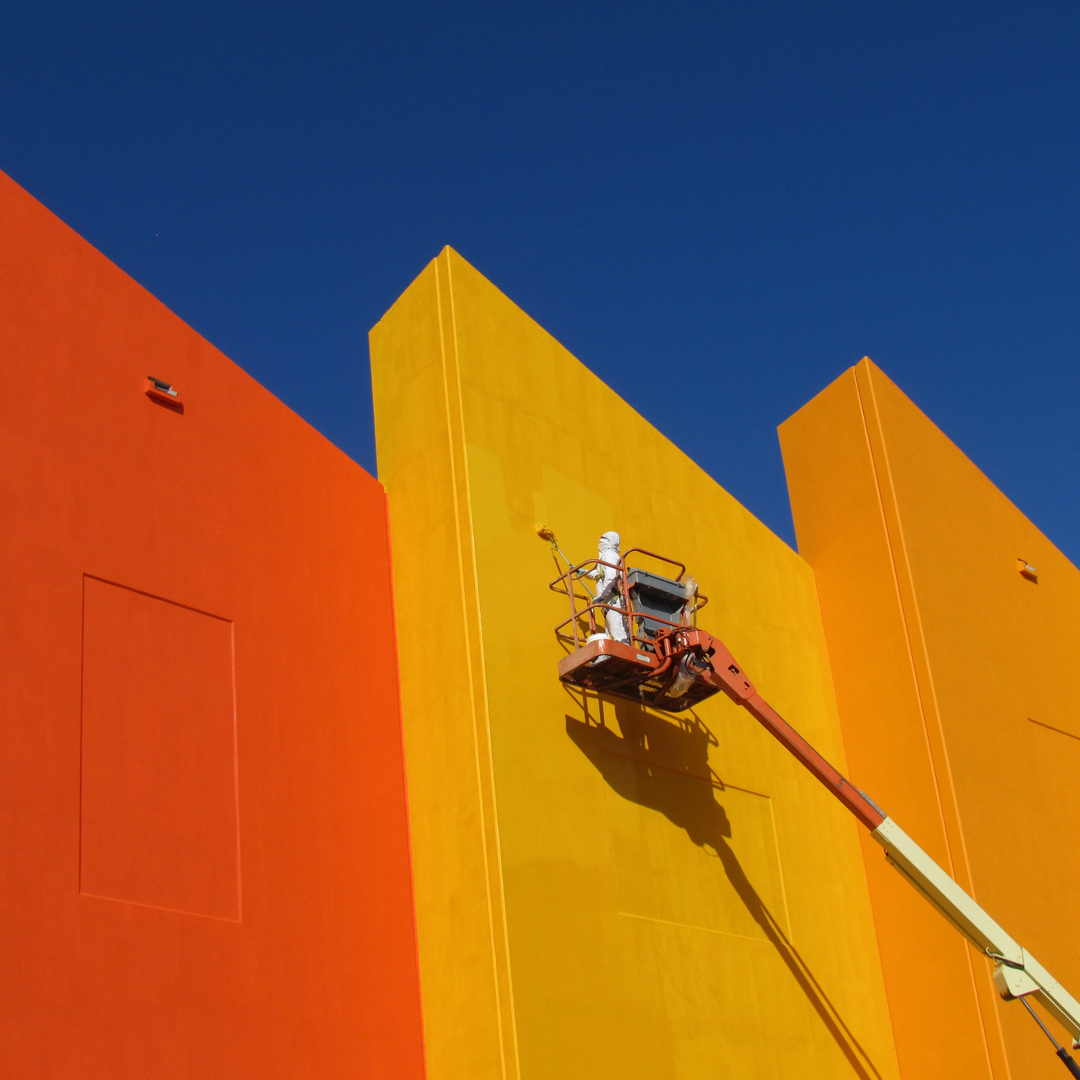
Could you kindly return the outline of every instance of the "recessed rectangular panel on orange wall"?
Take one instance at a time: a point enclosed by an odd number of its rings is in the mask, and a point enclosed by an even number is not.
[[[232,622],[152,595],[90,577],[84,578],[80,838],[80,891],[84,894],[232,920],[240,918],[240,904]]]

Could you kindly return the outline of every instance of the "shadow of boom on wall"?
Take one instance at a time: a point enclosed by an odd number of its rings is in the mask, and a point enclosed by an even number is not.
[[[627,800],[658,812],[684,832],[692,843],[715,852],[734,891],[780,957],[855,1073],[864,1080],[882,1079],[878,1071],[750,881],[729,842],[733,833],[728,816],[715,794],[725,788],[712,771],[708,759],[709,745],[718,745],[714,735],[693,714],[669,718],[659,717],[633,702],[599,702],[601,708],[613,706],[621,735],[590,715],[589,702],[582,702],[583,720],[566,715],[566,733],[615,793]]]

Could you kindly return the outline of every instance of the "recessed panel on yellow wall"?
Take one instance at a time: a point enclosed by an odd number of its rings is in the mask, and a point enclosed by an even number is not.
[[[547,588],[559,565],[535,527],[546,524],[575,561],[595,556],[599,533],[616,528],[625,543],[680,559],[711,598],[701,622],[733,648],[763,693],[839,766],[844,758],[812,573],[808,565],[461,258],[447,248],[371,333],[379,471],[390,503],[426,1035],[431,1079],[495,1077],[656,1079],[898,1076],[856,824],[752,719],[725,699],[712,699],[680,718],[570,693],[556,678],[562,650],[553,633],[567,601]]]

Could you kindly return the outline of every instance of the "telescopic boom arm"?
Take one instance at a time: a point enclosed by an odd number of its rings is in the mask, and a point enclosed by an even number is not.
[[[724,644],[701,631],[692,632],[699,639],[694,642],[711,661],[711,669],[701,674],[737,703],[746,709],[869,829],[873,838],[884,848],[889,862],[980,952],[996,962],[992,979],[1004,999],[1034,997],[1076,1040],[1080,1040],[1080,1004],[1067,991],[906,834],[877,805],[827,762],[759,695]],[[1058,1055],[1075,1076],[1080,1077],[1080,1066],[1060,1047]]]

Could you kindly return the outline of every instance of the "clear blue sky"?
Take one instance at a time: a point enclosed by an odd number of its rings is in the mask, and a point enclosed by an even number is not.
[[[775,426],[862,354],[870,354],[1076,563],[1080,560],[1079,500],[1080,2],[975,3],[670,3],[242,3],[13,0],[0,11],[0,166],[364,466],[374,469],[365,332],[444,243],[456,248],[768,524],[793,539]]]

